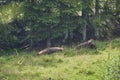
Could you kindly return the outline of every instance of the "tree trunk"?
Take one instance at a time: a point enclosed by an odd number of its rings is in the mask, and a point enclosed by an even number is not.
[[[99,19],[99,0],[95,0],[95,17],[98,17]],[[96,25],[95,28],[95,38],[99,39],[99,35],[100,37],[99,32],[99,26]]]
[[[63,40],[63,43],[65,43],[68,37],[69,33],[67,32],[66,31],[65,36]]]
[[[83,34],[82,32],[83,37],[83,41],[85,41],[87,37],[87,16],[89,13],[88,14],[87,9],[88,5],[86,3],[87,1],[86,0],[82,0],[82,17],[84,21],[84,22],[83,26],[84,24],[83,28]],[[87,7],[86,8],[86,6],[87,6]]]
[[[100,35],[99,34],[99,28],[97,27],[95,27],[95,36],[98,40],[99,38]]]
[[[74,34],[72,29],[69,34],[71,39],[73,39]]]
[[[51,36],[52,38],[51,34],[51,30],[52,26],[50,26],[47,31],[48,33],[47,42],[46,40],[46,45],[47,47],[51,47]]]
[[[51,47],[51,39],[49,37],[47,40],[46,46],[47,44],[47,47]]]
[[[85,19],[84,23],[84,27],[83,34],[83,41],[87,40],[86,39],[87,29],[87,23]]]

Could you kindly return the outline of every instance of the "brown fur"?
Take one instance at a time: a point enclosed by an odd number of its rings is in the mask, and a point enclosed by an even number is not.
[[[87,48],[96,49],[96,46],[93,39],[91,39],[86,42],[81,43],[75,48],[78,49],[83,48]]]
[[[59,51],[63,51],[63,48],[61,47],[49,47],[51,48],[47,48],[42,50],[37,54],[40,55],[47,54],[51,54]]]

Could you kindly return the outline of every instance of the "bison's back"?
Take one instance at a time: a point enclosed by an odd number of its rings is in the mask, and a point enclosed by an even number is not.
[[[63,51],[63,48],[61,47],[49,47],[51,48],[47,48],[42,50],[37,54],[40,55],[45,54],[49,54],[60,51]]]

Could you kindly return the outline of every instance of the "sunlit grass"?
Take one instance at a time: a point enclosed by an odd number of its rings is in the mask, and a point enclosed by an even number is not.
[[[98,48],[97,50],[83,49],[77,51],[73,48],[69,48],[65,47],[65,51],[63,52],[61,52],[50,55],[36,56],[37,52],[20,52],[15,50],[10,54],[14,53],[13,55],[9,55],[1,56],[0,59],[0,80],[4,79],[9,80],[48,80],[46,79],[51,78],[54,80],[103,80],[104,73],[105,73],[107,68],[106,65],[107,64],[114,59],[118,55],[120,51],[119,47],[120,41],[120,39],[116,39],[111,41],[102,43],[103,42],[96,41],[97,46]],[[5,55],[5,52],[4,53]]]

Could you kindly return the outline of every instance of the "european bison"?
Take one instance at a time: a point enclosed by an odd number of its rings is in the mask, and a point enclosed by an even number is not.
[[[95,44],[93,39],[91,39],[87,41],[79,44],[76,48],[76,49],[85,48],[96,49],[97,48]]]
[[[44,49],[39,52],[38,55],[42,55],[49,54],[60,51],[63,51],[63,48],[61,47],[51,47]]]

